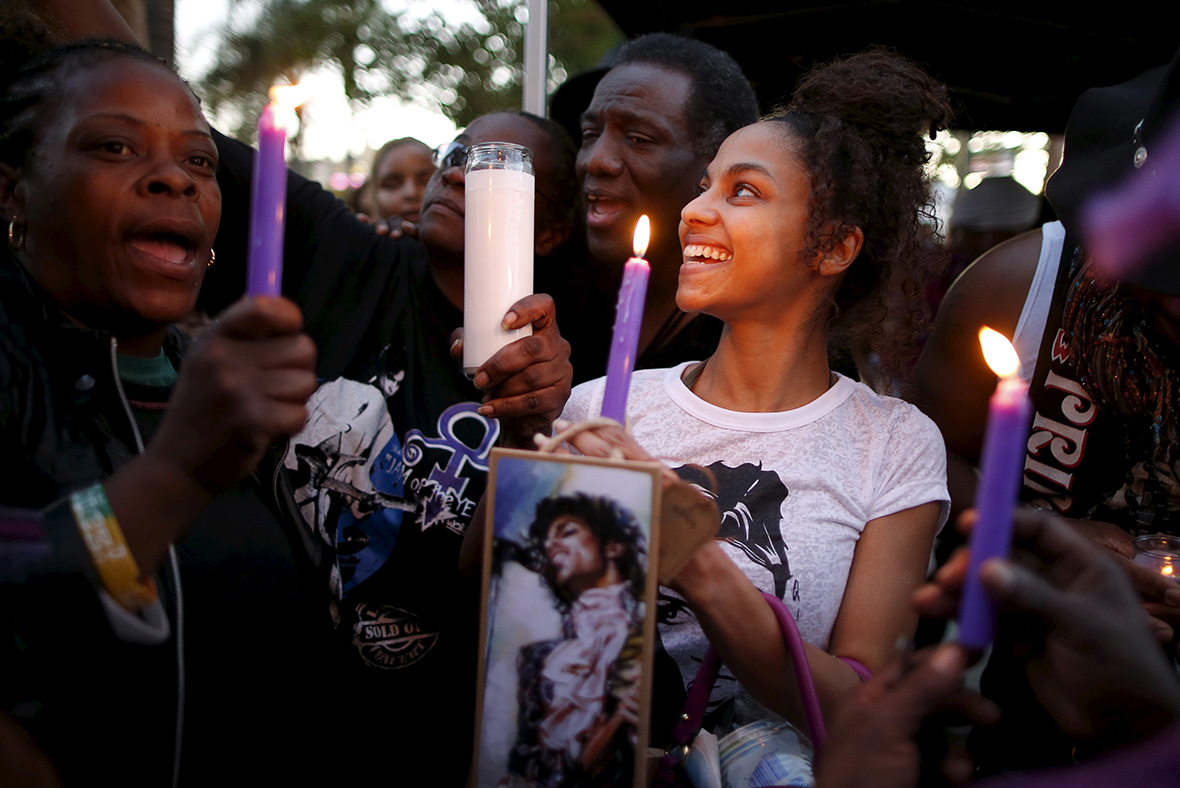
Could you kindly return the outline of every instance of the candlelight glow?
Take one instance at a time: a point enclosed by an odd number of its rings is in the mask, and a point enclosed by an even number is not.
[[[647,250],[650,238],[650,222],[647,215],[642,215],[638,221],[635,230],[633,244],[634,256],[642,258]]]
[[[1160,569],[1160,574],[1166,576],[1172,576],[1174,573],[1174,568],[1172,564],[1167,564]]]
[[[269,91],[269,98],[280,110],[293,110],[307,100],[307,89],[297,83],[293,85],[276,85],[271,87]]]
[[[989,367],[1000,377],[1010,377],[1018,372],[1020,365],[1020,360],[1011,342],[1000,333],[985,326],[979,330],[979,337],[985,359]]]

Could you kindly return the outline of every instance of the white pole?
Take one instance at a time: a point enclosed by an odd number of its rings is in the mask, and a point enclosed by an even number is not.
[[[546,116],[547,46],[547,0],[526,0],[528,19],[525,36],[523,110],[541,116]]]

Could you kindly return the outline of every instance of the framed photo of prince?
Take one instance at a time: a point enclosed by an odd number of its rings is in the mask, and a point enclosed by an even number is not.
[[[475,784],[481,788],[555,788],[571,786],[645,785],[644,757],[648,734],[657,581],[648,559],[657,554],[660,474],[658,465],[496,449],[492,455],[490,494],[491,538],[484,540],[483,620],[477,718]]]

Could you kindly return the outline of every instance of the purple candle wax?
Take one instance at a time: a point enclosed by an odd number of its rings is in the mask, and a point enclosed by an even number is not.
[[[636,257],[628,260],[625,266],[622,285],[620,289],[608,365],[601,415],[616,420],[621,424],[625,422],[627,400],[631,376],[635,365],[647,286],[651,268],[645,259]]]
[[[601,415],[624,424],[626,416],[626,406],[631,377],[636,360],[647,286],[650,275],[650,266],[643,256],[647,246],[650,230],[648,216],[642,216],[636,226],[634,247],[635,255],[626,262],[617,304],[615,321],[610,349]]]
[[[259,138],[254,164],[251,199],[250,242],[248,253],[248,294],[278,296],[281,290],[283,243],[287,173],[285,154],[286,130],[278,118],[278,103],[272,99],[261,115],[258,126]]]
[[[1027,384],[1017,376],[1018,359],[1006,376],[1002,378],[989,402],[989,409],[976,496],[977,521],[970,538],[970,560],[959,613],[960,643],[970,649],[981,651],[989,645],[994,635],[995,613],[993,605],[980,585],[979,568],[989,558],[1008,556],[1012,534],[1012,510],[1016,503],[1022,474],[1031,408]],[[1007,344],[1013,359],[1016,355]]]

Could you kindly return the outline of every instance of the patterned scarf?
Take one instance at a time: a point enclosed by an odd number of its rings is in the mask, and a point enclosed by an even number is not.
[[[1168,521],[1169,499],[1180,500],[1180,487],[1177,483],[1177,447],[1180,428],[1175,416],[1180,413],[1180,373],[1172,359],[1176,352],[1167,340],[1158,337],[1148,314],[1127,286],[1097,277],[1087,261],[1070,285],[1062,318],[1065,344],[1071,349],[1071,359],[1079,382],[1104,411],[1124,418],[1127,458],[1148,458],[1130,463],[1125,485],[1105,504],[1114,509],[1127,508],[1140,529],[1161,528]]]

